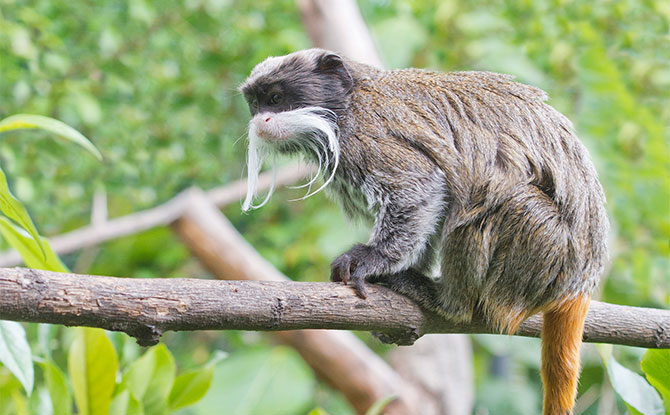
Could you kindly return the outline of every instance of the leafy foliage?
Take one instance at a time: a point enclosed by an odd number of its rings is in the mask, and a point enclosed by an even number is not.
[[[655,387],[663,398],[666,414],[670,412],[670,350],[648,350],[644,355],[641,364],[641,368],[650,384]]]
[[[208,394],[196,407],[200,414],[216,413],[221,408],[227,408],[230,414],[247,415],[270,413],[278,415],[304,413],[308,409],[312,399],[314,384],[314,376],[306,365],[294,351],[286,347],[277,347],[273,348],[258,348],[236,353],[216,367],[216,374],[212,387],[216,392]]]
[[[116,354],[111,343],[102,329],[80,328],[75,339],[70,348],[68,358],[68,370],[73,388],[75,401],[80,413],[84,415],[102,415],[108,412],[114,390],[118,363]]]
[[[26,209],[13,195],[9,189],[4,172],[0,168],[0,210],[6,217],[0,217],[0,232],[11,246],[15,248],[23,257],[26,265],[40,269],[47,269],[57,271],[62,271],[66,269],[62,264],[59,259],[52,251],[48,243],[41,238]],[[25,129],[41,129],[55,134],[66,140],[74,142],[85,148],[100,160],[101,158],[99,151],[93,146],[89,140],[76,130],[57,120],[48,117],[26,114],[18,114],[0,120],[0,133]],[[25,230],[30,235],[24,235]]]
[[[40,363],[51,404],[51,409],[53,414],[71,415],[72,411],[72,397],[68,385],[66,376],[58,367],[54,362],[46,360]]]
[[[78,413],[85,415],[130,414],[164,414],[192,404],[202,398],[209,387],[213,373],[213,363],[204,369],[193,370],[175,379],[176,368],[173,357],[164,345],[153,348],[133,363],[117,389],[116,382],[118,359],[112,343],[101,329],[79,328],[68,352],[68,371]],[[3,173],[0,169],[0,211],[9,218],[0,217],[0,232],[11,246],[19,252],[28,266],[55,271],[68,271],[46,241],[38,233],[25,208],[10,192]],[[13,394],[0,409],[22,413],[30,408],[33,412],[67,414],[72,412],[71,396],[64,376],[48,355],[48,360],[41,361],[45,387],[38,390],[37,398],[30,400],[27,405],[23,396]],[[21,324],[9,321],[0,321],[0,361],[21,384],[29,397],[33,389],[34,377],[31,349]],[[40,116],[19,115],[0,120],[0,132],[29,128],[40,128],[57,134],[86,148],[100,159],[100,153],[82,134],[59,121]],[[11,392],[15,388],[10,381],[1,393]]]
[[[606,367],[609,380],[617,394],[623,399],[628,410],[632,415],[664,415],[663,403],[657,391],[645,381],[643,377],[632,371],[624,367],[613,357],[611,345],[598,345],[598,349],[602,357],[603,363]]]
[[[292,0],[244,2],[240,1],[192,0],[185,3],[153,0],[110,2],[0,0],[0,35],[0,117],[26,112],[59,118],[91,138],[106,158],[102,163],[54,140],[35,140],[51,133],[38,130],[3,133],[0,142],[0,159],[10,189],[27,207],[43,234],[54,235],[89,223],[91,197],[96,190],[106,191],[110,216],[118,216],[160,203],[190,185],[211,188],[243,176],[244,134],[248,111],[235,89],[255,63],[266,57],[310,46]],[[540,0],[515,2],[439,0],[362,0],[358,2],[390,67],[416,66],[442,70],[492,70],[512,73],[520,80],[548,90],[552,104],[571,118],[594,158],[607,195],[613,227],[611,267],[601,287],[603,300],[625,304],[664,307],[670,306],[670,154],[668,138],[670,82],[668,32],[670,25],[670,8],[665,0],[572,1]],[[286,274],[304,280],[324,279],[331,259],[355,241],[366,238],[366,229],[352,229],[321,193],[301,203],[286,203],[293,195],[283,189],[264,209],[243,216],[235,205],[224,212],[259,251]],[[192,276],[203,272],[167,229],[158,229],[57,260],[28,226],[7,215],[0,223],[3,239],[22,250],[31,266],[64,270],[63,263],[79,271],[122,276]],[[477,336],[475,359],[479,396],[478,409],[495,415],[497,405],[511,394],[503,385],[512,385],[516,396],[540,396],[536,362],[527,356],[537,356],[537,342],[522,339],[492,340]],[[201,333],[171,334],[165,337],[179,364],[189,367],[201,366],[215,348],[231,351],[231,360],[241,353],[238,373],[256,373],[274,352],[261,335],[233,332],[217,335]],[[61,378],[39,364],[30,402],[20,382],[4,368],[0,368],[0,403],[0,413],[29,413],[50,400],[54,408],[71,407],[70,396],[54,394]],[[74,332],[62,328],[44,329],[27,325],[28,340],[34,353],[59,368],[64,368]],[[320,405],[327,414],[352,412],[339,396],[316,382],[304,369],[297,369],[302,408]],[[606,389],[600,362],[586,353],[579,392]],[[205,385],[206,375],[176,376],[165,407],[174,408],[192,397],[187,380]],[[144,413],[143,401],[127,388],[114,391],[111,413]],[[649,381],[667,401],[666,377],[650,368],[661,367],[651,351],[641,366]],[[113,336],[122,369],[138,363],[138,349]],[[211,379],[215,395],[233,388],[236,380],[217,366]],[[631,349],[621,349],[617,359],[629,368],[640,358]],[[267,388],[280,390],[295,381],[271,376]],[[537,414],[539,403],[529,398],[521,410]],[[599,402],[586,406],[585,414],[597,414]],[[277,352],[289,362],[295,359],[287,352]],[[167,386],[153,388],[163,397]],[[249,348],[265,350],[244,355]]]
[[[33,391],[34,375],[31,357],[30,348],[26,339],[25,332],[19,323],[0,320],[0,361],[21,383],[28,395]]]
[[[98,160],[102,160],[102,156],[98,150],[89,140],[76,130],[62,122],[48,117],[38,115],[24,114],[18,114],[6,118],[0,121],[0,133],[7,131],[26,129],[41,129],[55,134],[80,145],[85,148],[95,156]]]

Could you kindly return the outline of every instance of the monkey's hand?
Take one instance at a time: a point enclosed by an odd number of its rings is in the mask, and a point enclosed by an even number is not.
[[[351,283],[358,296],[365,299],[367,296],[367,291],[365,285],[366,280],[373,276],[374,265],[380,262],[380,254],[373,247],[363,244],[355,244],[352,248],[335,259],[331,265],[331,281],[336,282],[343,282],[346,284]]]

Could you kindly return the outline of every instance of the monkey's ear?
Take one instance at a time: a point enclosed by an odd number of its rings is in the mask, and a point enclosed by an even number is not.
[[[319,73],[335,75],[340,79],[345,90],[349,91],[353,85],[353,79],[348,70],[342,58],[338,55],[334,53],[327,53],[318,58],[316,70]]]
[[[326,72],[331,71],[336,69],[340,66],[344,65],[342,58],[338,55],[334,53],[324,53],[319,59],[317,63],[317,67],[320,72]]]

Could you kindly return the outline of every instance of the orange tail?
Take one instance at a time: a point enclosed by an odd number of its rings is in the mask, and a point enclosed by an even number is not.
[[[542,331],[542,378],[544,386],[544,415],[570,415],[574,406],[580,370],[580,348],[582,341],[584,323],[590,300],[590,295],[584,295],[566,301],[557,307],[544,313],[544,323]]]

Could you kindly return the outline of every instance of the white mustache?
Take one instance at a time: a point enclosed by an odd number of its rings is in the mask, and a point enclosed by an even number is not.
[[[340,148],[338,138],[339,130],[335,121],[335,114],[330,110],[319,107],[309,107],[277,113],[268,113],[258,114],[250,120],[248,135],[249,142],[247,158],[247,164],[248,176],[246,197],[242,205],[242,211],[263,207],[269,200],[275,188],[276,162],[276,156],[272,161],[273,181],[267,195],[260,204],[254,205],[253,201],[257,194],[258,178],[264,162],[268,155],[273,155],[282,151],[282,147],[296,149],[303,154],[314,157],[318,162],[317,172],[310,178],[308,182],[295,188],[308,187],[307,194],[297,200],[302,200],[317,193],[327,186],[333,179],[339,163]],[[319,175],[324,175],[329,168],[331,171],[329,176],[317,190],[311,192],[311,187]]]

